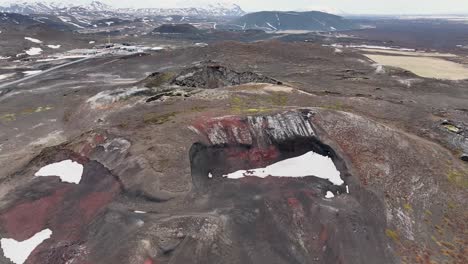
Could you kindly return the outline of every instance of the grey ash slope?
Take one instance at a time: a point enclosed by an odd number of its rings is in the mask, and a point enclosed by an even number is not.
[[[351,21],[335,15],[316,11],[304,12],[289,12],[267,11],[251,13],[238,18],[231,23],[243,29],[283,30],[300,30],[323,31],[346,30],[358,28],[358,25]]]

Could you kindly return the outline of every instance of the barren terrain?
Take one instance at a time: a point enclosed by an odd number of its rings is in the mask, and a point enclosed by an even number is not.
[[[112,41],[130,41],[129,45],[96,48],[97,54],[40,61],[69,50],[51,51],[41,57],[0,60],[0,84],[0,237],[23,241],[45,230],[51,230],[51,236],[32,251],[25,263],[136,263],[141,264],[172,263],[467,263],[467,216],[466,208],[468,180],[468,86],[465,53],[456,48],[435,50],[455,56],[419,56],[372,52],[344,46],[329,46],[343,39],[318,33],[296,34],[267,34],[260,32],[204,32],[210,41],[200,44],[194,35],[160,35],[140,37],[114,37]],[[238,171],[266,167],[280,161],[312,152],[331,158],[344,184],[337,185],[326,179],[309,175],[298,177],[249,176],[233,179],[222,176]],[[79,184],[64,181],[58,177],[35,177],[43,166],[69,160],[84,166]],[[82,48],[95,39],[101,45],[109,41],[106,35],[78,35],[76,48]],[[243,41],[225,41],[223,36],[241,36]],[[0,263],[13,263],[1,253]],[[41,35],[31,35],[45,41],[49,40]],[[38,71],[28,77],[26,71]]]

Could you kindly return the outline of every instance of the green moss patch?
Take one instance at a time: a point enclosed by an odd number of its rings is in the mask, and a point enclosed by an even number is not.
[[[144,114],[143,119],[144,123],[148,124],[152,124],[159,125],[163,124],[171,120],[174,116],[178,114],[178,112],[170,112],[172,113],[162,114],[162,115],[158,113],[150,113]]]

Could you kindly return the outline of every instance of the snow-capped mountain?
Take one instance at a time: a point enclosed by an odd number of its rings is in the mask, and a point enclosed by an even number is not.
[[[213,3],[208,5],[193,7],[169,8],[124,8],[116,9],[106,4],[99,1],[92,1],[88,4],[80,5],[78,4],[40,1],[18,2],[11,0],[5,3],[0,2],[0,12],[17,13],[26,15],[31,14],[49,14],[80,13],[82,14],[87,12],[92,13],[99,13],[130,14],[134,16],[168,16],[172,15],[191,16],[214,17],[226,16],[235,17],[244,15],[245,13],[238,5],[223,3]]]
[[[210,5],[206,7],[196,7],[174,8],[124,8],[118,9],[118,12],[132,14],[138,16],[169,16],[173,15],[186,16],[209,17],[221,17],[225,16],[230,17],[238,17],[243,15],[246,13],[237,5],[225,6],[220,4],[218,5]]]
[[[92,1],[90,4],[82,6],[85,8],[90,11],[113,11],[114,9],[113,7],[104,3],[97,1]]]
[[[29,2],[18,2],[12,1],[10,2],[0,3],[0,11],[3,12],[25,14],[53,14],[62,12],[83,11],[97,12],[112,11],[112,7],[101,2],[97,1],[92,1],[88,4],[84,5],[76,5],[67,3],[59,2],[47,2],[43,1]]]
[[[26,15],[40,23],[49,25],[52,24],[55,26],[59,25],[64,28],[81,29],[94,26],[92,22],[102,19],[118,18],[125,19],[132,19],[128,15],[117,13],[115,9],[112,7],[99,1],[92,1],[87,4],[70,4],[65,2],[37,1],[12,2],[12,0],[7,0],[10,2],[0,2],[0,12]]]
[[[36,2],[32,3],[26,2],[21,2],[17,3],[13,2],[7,3],[9,2],[5,3],[1,3],[0,10],[0,11],[4,12],[13,13],[25,14],[42,13],[49,13],[53,10],[55,9],[62,8],[61,6],[58,6],[53,3],[46,3]]]

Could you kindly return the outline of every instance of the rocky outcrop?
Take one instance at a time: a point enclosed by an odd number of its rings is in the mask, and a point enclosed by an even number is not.
[[[449,145],[450,148],[454,149],[458,152],[461,152],[461,155],[458,157],[463,161],[468,161],[468,126],[462,122],[458,122],[450,120],[443,120],[437,124],[437,131],[441,138],[444,138],[445,143]]]
[[[216,118],[209,120],[202,120],[190,126],[192,130],[205,137],[211,145],[245,145],[268,146],[274,143],[298,137],[313,137],[315,134],[312,126],[307,119],[313,114],[307,111],[301,112],[294,111],[271,115],[242,117],[238,116]]]
[[[282,83],[269,77],[257,73],[246,71],[248,72],[238,72],[228,67],[210,62],[206,62],[183,70],[171,83],[179,86],[190,87],[207,88],[209,89],[221,87],[251,83],[263,83],[282,84]]]
[[[175,74],[174,73],[166,72],[155,72],[151,74],[148,77],[141,81],[141,83],[145,85],[144,86],[149,88],[158,87],[169,82],[173,79]]]
[[[212,61],[205,61],[194,66],[183,69],[179,72],[173,72],[169,71],[163,72],[155,72],[151,74],[143,80],[138,83],[148,88],[156,88],[160,87],[165,88],[162,90],[172,90],[174,85],[179,86],[182,88],[197,88],[210,89],[252,83],[268,83],[280,85],[283,83],[282,82],[261,74],[252,72],[251,71],[239,72],[227,66],[222,65]]]

